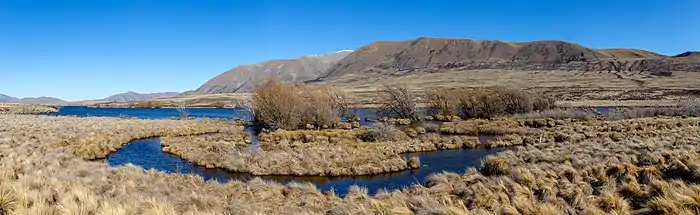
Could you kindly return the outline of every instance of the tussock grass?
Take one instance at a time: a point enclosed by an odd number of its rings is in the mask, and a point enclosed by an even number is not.
[[[495,120],[487,120],[476,119],[472,120],[469,120],[453,122],[444,122],[440,128],[440,132],[444,134],[473,135],[471,136],[484,135],[502,135],[506,134],[519,133],[523,132],[524,126],[521,126],[520,122],[516,120],[507,119]]]
[[[119,149],[132,140],[169,135],[185,135],[211,133],[226,129],[231,124],[225,121],[215,119],[181,120],[148,120],[93,117],[86,118],[72,117],[55,117],[47,118],[43,116],[30,116],[10,117],[0,116],[0,120],[4,120],[9,125],[14,127],[10,131],[15,133],[30,132],[35,132],[39,134],[56,132],[58,136],[50,136],[43,139],[47,143],[70,149],[77,156],[88,160],[102,158]]]
[[[133,124],[104,123],[100,129],[95,126],[82,128],[75,118],[61,117],[0,115],[0,200],[0,211],[6,214],[264,214],[498,214],[638,214],[645,211],[652,214],[698,214],[700,188],[697,184],[700,171],[700,118],[650,118],[610,121],[601,119],[569,121],[557,126],[533,128],[536,132],[519,133],[520,137],[512,139],[540,138],[536,143],[512,148],[508,151],[488,158],[482,168],[468,170],[465,174],[445,173],[432,176],[426,185],[417,185],[399,190],[379,192],[375,197],[368,195],[366,189],[355,187],[344,198],[320,192],[310,184],[295,184],[283,185],[258,179],[247,182],[234,181],[226,183],[206,182],[194,175],[168,174],[129,165],[110,169],[105,163],[89,162],[74,155],[70,146],[59,146],[56,142],[72,143],[77,138],[88,138],[102,134],[97,131],[112,130],[130,131],[120,127]],[[382,153],[392,150],[396,153],[437,146],[426,141],[373,142]],[[278,143],[263,147],[318,148],[317,141],[306,143],[296,141],[283,144]],[[228,144],[236,139],[232,137],[209,137],[220,144]],[[341,145],[347,147],[359,144],[341,141],[328,146]],[[555,140],[555,134],[570,136],[560,141]],[[105,133],[110,138],[120,136],[115,132]],[[614,139],[610,134],[621,134]],[[236,149],[246,145],[239,143]]]
[[[58,112],[58,108],[46,105],[32,104],[5,103],[0,103],[0,114],[17,114],[21,115],[36,114],[53,113]]]

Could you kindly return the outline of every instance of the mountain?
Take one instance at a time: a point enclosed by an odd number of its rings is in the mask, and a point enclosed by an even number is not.
[[[251,92],[256,82],[268,76],[275,76],[286,82],[295,83],[299,83],[315,79],[320,75],[325,73],[326,70],[352,52],[351,50],[345,50],[332,53],[304,56],[296,59],[274,60],[248,65],[240,65],[213,78],[197,89],[191,94],[207,94],[230,93]]]
[[[105,101],[112,102],[131,102],[147,100],[163,98],[176,97],[181,95],[181,93],[174,92],[152,93],[146,94],[142,94],[134,92],[129,91],[129,92],[117,94],[108,97],[104,99]]]
[[[15,102],[29,104],[62,104],[67,102],[61,99],[50,97],[35,97],[37,98],[32,97],[28,97],[26,98],[22,98]]]
[[[700,61],[697,54],[690,53],[683,56],[671,57],[647,51],[630,49],[612,49],[596,50],[572,43],[561,41],[508,42],[488,40],[454,39],[442,38],[427,38],[423,37],[415,40],[399,42],[376,42],[360,48],[330,67],[325,74],[320,76],[319,81],[329,80],[350,74],[371,74],[400,75],[413,72],[421,72],[442,71],[454,69],[466,70],[489,69],[518,70],[545,70],[610,71],[616,72],[625,71],[634,71],[654,73],[661,71],[679,71],[700,72]]]
[[[700,60],[700,52],[690,51],[689,52],[685,52],[681,54],[674,56],[674,58],[684,59],[693,60]]]
[[[2,94],[0,94],[0,102],[18,103],[35,104],[62,104],[66,102],[63,100],[51,97],[40,97],[32,98],[34,97],[21,98],[17,98],[9,96]]]
[[[16,102],[18,99],[14,97],[9,96],[2,94],[0,94],[0,102]]]

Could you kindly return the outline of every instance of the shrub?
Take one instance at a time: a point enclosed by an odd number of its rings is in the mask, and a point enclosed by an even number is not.
[[[427,92],[425,96],[425,100],[428,105],[428,115],[435,116],[450,116],[457,115],[458,103],[459,102],[458,97],[459,91],[451,89],[434,89]]]
[[[488,119],[502,115],[522,114],[531,112],[534,110],[548,110],[555,107],[554,100],[548,97],[538,96],[534,96],[522,90],[503,87],[495,87],[491,88],[461,89],[446,90],[448,89],[434,90],[426,93],[426,99],[428,103],[429,113],[439,115],[447,116],[456,114],[465,119],[472,118],[484,118]]]
[[[369,136],[368,138],[372,141],[395,141],[399,140],[404,139],[406,134],[396,127],[392,125],[387,123],[383,123],[379,122],[380,123],[374,123],[369,129]]]
[[[157,108],[164,107],[164,104],[160,102],[156,101],[140,101],[138,102],[132,103],[130,106],[133,108]]]
[[[530,100],[531,100],[530,95],[522,90],[518,90],[510,88],[495,88],[494,91],[499,100],[502,104],[503,111],[508,114],[514,114],[531,112],[533,109],[533,105]]]
[[[485,118],[489,119],[502,114],[505,110],[503,103],[499,96],[492,91],[487,89],[479,89],[474,91],[472,100],[476,115],[481,118]]]
[[[388,85],[384,85],[379,91],[379,98],[382,102],[381,106],[378,111],[378,115],[388,117],[393,117],[405,119],[410,119],[415,120],[419,119],[419,113],[418,115],[416,96],[411,92],[404,86]]]
[[[556,100],[553,98],[549,96],[544,95],[542,96],[535,96],[532,100],[532,110],[537,111],[541,111],[553,109],[557,108],[556,104]]]
[[[338,110],[346,105],[338,103],[346,101],[338,98],[345,98],[342,93],[331,88],[325,87],[302,85],[289,85],[277,79],[272,78],[264,81],[260,84],[256,84],[251,101],[251,112],[254,117],[253,122],[269,126],[274,128],[293,129],[301,128],[308,124],[316,128],[330,127],[340,121]]]

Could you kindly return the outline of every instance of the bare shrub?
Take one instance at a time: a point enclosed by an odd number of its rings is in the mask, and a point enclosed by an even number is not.
[[[450,116],[457,115],[458,104],[459,102],[458,96],[459,92],[458,90],[450,89],[434,89],[427,92],[425,96],[425,100],[428,105],[428,114],[432,116],[437,116],[435,115],[444,116]]]
[[[532,110],[537,111],[542,111],[547,110],[554,109],[558,106],[556,106],[556,101],[553,97],[545,95],[541,95],[539,96],[533,96],[532,101]]]
[[[505,110],[503,102],[499,96],[493,93],[493,91],[483,88],[472,91],[472,96],[471,100],[474,116],[480,118],[484,118],[489,119],[502,114]]]
[[[291,129],[298,128],[301,123],[300,114],[302,108],[301,105],[303,102],[297,90],[294,86],[288,85],[277,79],[268,79],[256,85],[254,89],[251,102],[254,110],[254,122],[280,128]]]
[[[454,89],[450,90],[446,89],[437,90],[433,90],[426,93],[426,100],[428,104],[430,114],[441,115],[452,115],[456,114],[465,119],[472,118],[484,118],[488,119],[503,115],[507,115],[528,113],[534,110],[548,110],[555,107],[554,100],[548,97],[538,96],[534,96],[525,91],[517,89],[502,87],[493,87],[491,88],[463,89]]]
[[[531,112],[533,109],[533,105],[531,102],[531,96],[527,92],[510,88],[495,88],[494,93],[499,99],[502,104],[503,111],[507,114],[515,114]]]
[[[181,119],[187,119],[189,115],[189,113],[187,109],[187,104],[183,102],[183,103],[178,104],[175,108],[176,112],[177,111],[180,118]]]
[[[378,111],[378,115],[382,116],[416,120],[419,119],[419,113],[418,115],[416,96],[411,92],[404,86],[388,85],[384,85],[379,91],[379,97],[382,103]]]
[[[310,127],[319,128],[334,126],[339,120],[339,109],[347,108],[347,103],[344,95],[340,92],[328,87],[301,85],[290,85],[273,78],[265,81],[255,86],[251,101],[251,112],[254,117],[254,122],[277,128],[290,129],[296,129],[311,125]]]
[[[352,111],[350,100],[351,100],[346,93],[340,91],[332,88],[328,88],[328,94],[331,100],[333,105],[336,112],[336,115],[342,118],[349,120],[354,120],[357,116],[356,110]]]
[[[374,123],[370,128],[369,138],[373,141],[395,141],[399,140],[404,139],[405,133],[395,126],[391,125],[391,124],[379,122],[380,123]]]
[[[308,124],[313,125],[319,128],[325,126],[329,127],[339,121],[339,119],[335,112],[336,108],[331,94],[335,93],[332,90],[326,87],[315,87],[303,85],[296,87],[302,97],[301,103],[299,104],[301,112],[300,118],[303,125]]]

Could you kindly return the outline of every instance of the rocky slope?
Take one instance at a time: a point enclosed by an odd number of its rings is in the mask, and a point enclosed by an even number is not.
[[[207,94],[230,93],[251,92],[256,82],[269,76],[275,76],[287,82],[294,83],[298,83],[310,80],[315,79],[333,65],[353,51],[346,50],[333,53],[325,54],[304,56],[296,59],[274,60],[248,65],[244,65],[238,66],[219,75],[210,80],[190,94]]]
[[[175,97],[181,95],[181,93],[173,92],[153,93],[143,94],[129,91],[129,92],[117,94],[108,97],[104,99],[104,101],[111,102],[131,102],[147,100],[163,98]]]
[[[563,70],[620,72],[624,71],[647,72],[654,74],[658,74],[670,71],[679,71],[700,72],[700,61],[695,53],[686,53],[672,57],[662,55],[648,51],[628,49],[618,49],[596,50],[568,42],[558,41],[542,41],[515,43],[510,42],[463,39],[427,38],[421,38],[411,41],[373,43],[359,49],[334,65],[324,74],[320,76],[319,80],[323,81],[350,74],[377,73],[391,75],[400,75],[413,72],[421,72],[442,71],[452,69],[470,70],[475,69],[536,70]]]

